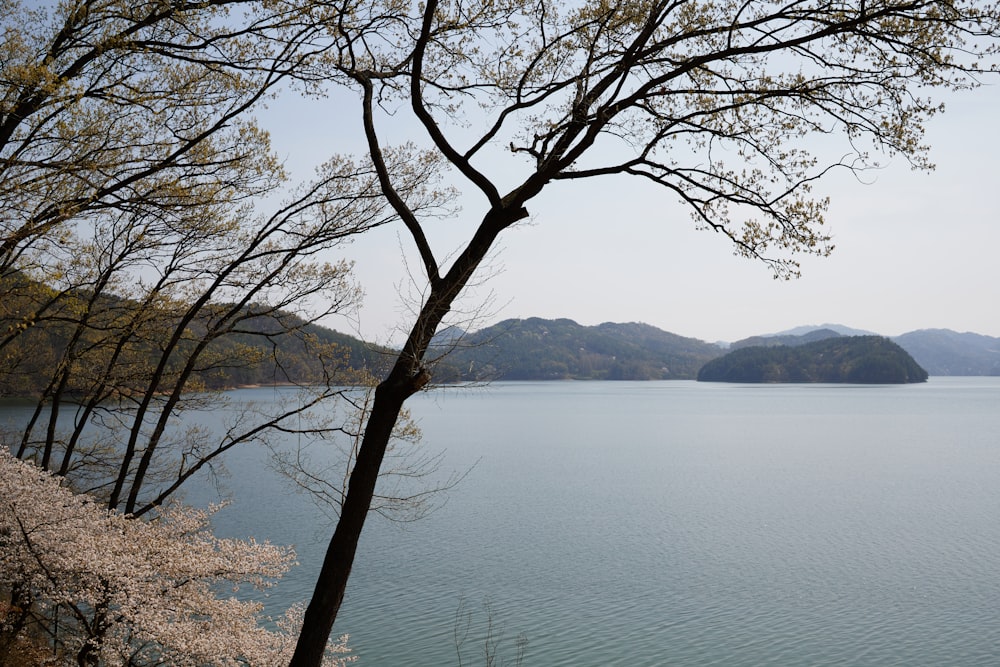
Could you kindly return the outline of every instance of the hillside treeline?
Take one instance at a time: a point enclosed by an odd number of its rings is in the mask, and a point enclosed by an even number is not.
[[[83,290],[57,291],[13,273],[0,282],[0,331],[4,334],[0,367],[0,397],[34,397],[57,392],[62,396],[92,396],[95,391],[105,393],[107,397],[126,396],[144,391],[153,382],[164,392],[173,387],[197,347],[204,346],[186,382],[189,391],[222,389],[247,385],[274,384],[354,383],[366,372],[378,372],[385,352],[357,339],[311,323],[293,313],[251,305],[242,307],[235,318],[229,313],[234,304],[205,305],[183,328],[178,326],[189,305],[162,300],[151,304]],[[215,324],[226,315],[234,324],[217,331]],[[163,351],[173,344],[174,352],[164,361]]]
[[[465,381],[502,380],[516,381],[533,380],[644,380],[693,379],[702,365],[723,352],[716,345],[670,333],[642,323],[605,323],[595,326],[583,326],[570,319],[509,319],[471,334],[444,336],[437,341],[435,349],[446,354],[436,373],[436,379]]]
[[[697,380],[704,381],[759,383],[850,383],[869,384],[925,382],[929,376],[904,349],[887,339],[879,336],[854,336],[830,338],[800,345],[757,346],[740,348],[708,363],[699,371]]]

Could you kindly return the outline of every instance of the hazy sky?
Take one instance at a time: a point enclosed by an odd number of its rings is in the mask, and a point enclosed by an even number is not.
[[[776,281],[764,265],[734,256],[726,238],[696,229],[689,215],[669,194],[633,178],[558,184],[529,206],[531,220],[503,234],[486,281],[461,304],[467,311],[482,313],[474,329],[511,317],[571,318],[586,326],[608,321],[641,321],[678,334],[708,340],[732,340],[807,324],[838,323],[891,336],[921,328],[944,328],[1000,336],[1000,222],[997,206],[1000,183],[1000,133],[996,120],[1000,102],[1000,80],[994,85],[945,99],[948,110],[930,122],[927,137],[937,169],[930,173],[914,172],[899,158],[881,172],[864,174],[864,183],[844,171],[822,181],[816,191],[833,197],[827,220],[837,248],[829,258],[802,258],[803,277],[792,281]],[[380,342],[398,341],[398,330],[412,320],[409,310],[415,299],[403,254],[412,258],[412,246],[401,225],[374,231],[343,249],[343,255],[356,261],[356,276],[367,294],[355,321],[331,320],[327,325]],[[347,153],[360,147],[359,110],[348,98],[307,103],[289,95],[260,120],[271,130],[276,148],[296,177],[308,178],[314,165],[331,153]],[[482,211],[474,198],[456,219],[436,224],[431,233],[440,257],[469,237]]]

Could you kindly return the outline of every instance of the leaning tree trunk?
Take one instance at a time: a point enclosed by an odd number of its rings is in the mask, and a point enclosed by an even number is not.
[[[291,663],[291,667],[313,667],[321,664],[333,624],[343,599],[362,529],[370,507],[384,454],[404,401],[414,391],[391,376],[376,388],[374,401],[354,467],[335,531],[330,541],[312,597],[304,615],[302,628]],[[397,362],[394,372],[402,363]]]
[[[376,387],[372,408],[366,422],[364,435],[349,480],[347,490],[335,531],[330,541],[312,597],[304,615],[302,629],[289,667],[319,667],[346,589],[361,533],[371,505],[383,458],[405,400],[425,386],[430,379],[430,374],[423,366],[423,358],[433,333],[449,309],[456,290],[443,290],[451,298],[432,295],[418,317],[409,338],[387,378]]]
[[[320,667],[328,640],[345,592],[361,533],[371,505],[383,458],[404,402],[429,382],[430,374],[424,365],[426,351],[437,328],[488,252],[500,231],[528,215],[523,206],[506,204],[492,209],[485,217],[467,246],[443,278],[432,277],[430,292],[388,377],[377,386],[371,412],[366,422],[364,436],[352,471],[336,528],[329,544],[313,595],[307,608],[290,667]]]

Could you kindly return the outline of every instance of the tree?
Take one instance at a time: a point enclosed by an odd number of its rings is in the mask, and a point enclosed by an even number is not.
[[[355,377],[346,372],[343,351],[311,337],[308,326],[323,316],[351,308],[360,294],[349,278],[349,262],[326,263],[319,253],[393,218],[370,165],[334,157],[319,169],[314,180],[285,192],[285,177],[266,136],[246,115],[284,80],[294,66],[323,51],[308,41],[320,27],[303,27],[296,10],[272,12],[249,0],[159,3],[85,0],[31,7],[6,2],[2,14],[4,66],[0,102],[0,364],[6,384],[37,397],[35,413],[13,446],[17,454],[71,479],[76,488],[103,496],[110,507],[137,516],[153,510],[195,473],[214,465],[231,448],[289,429],[318,404],[335,402]],[[305,381],[316,389],[276,414],[243,416],[222,434],[176,429],[181,412],[223,402],[206,379],[221,369],[255,366],[270,352],[275,381]],[[319,368],[311,377],[290,374],[274,350],[281,338],[297,338]],[[417,199],[426,188],[426,174],[400,163],[396,171],[411,173],[409,190]],[[336,434],[337,424],[308,424],[312,434]],[[273,213],[258,213],[264,195],[271,197]]]
[[[214,537],[208,529],[209,512],[174,507],[163,509],[155,522],[139,521],[102,508],[93,498],[73,493],[56,477],[0,451],[0,587],[14,591],[12,604],[0,607],[0,662],[5,663],[19,652],[29,652],[33,644],[52,646],[37,664],[66,665],[284,665],[292,651],[294,636],[289,617],[274,631],[261,626],[261,604],[226,595],[225,589],[266,588],[285,572],[295,560],[292,550],[250,540],[227,540]],[[349,661],[344,637],[331,646],[325,664],[342,667]]]
[[[70,610],[84,644],[74,649],[81,665],[103,660],[98,653],[129,605],[156,606],[112,597],[128,587],[128,571],[82,571],[91,560],[98,568],[122,537],[136,540],[171,522],[191,526],[190,517],[171,517],[162,505],[192,476],[214,467],[231,448],[293,432],[305,438],[332,438],[344,430],[334,406],[359,374],[345,373],[343,352],[309,334],[309,326],[324,315],[350,308],[359,295],[345,262],[327,263],[321,255],[356,234],[394,219],[369,160],[330,159],[312,181],[290,190],[265,133],[247,116],[292,73],[328,48],[311,42],[324,26],[303,20],[301,10],[248,0],[157,2],[93,0],[22,4],[16,0],[0,0],[0,320],[0,369],[5,383],[38,399],[32,417],[12,445],[17,455],[61,476],[70,489],[88,492],[87,505],[103,502],[107,516],[92,508],[71,518],[52,515],[53,525],[74,528],[48,539],[57,561],[76,552],[57,549],[59,542],[100,544],[96,552],[79,549],[71,571],[57,572],[37,540],[47,519],[21,536],[23,549],[9,558],[12,566],[33,560],[51,586],[37,593],[25,579],[2,581],[3,608],[48,630],[59,626],[60,610]],[[270,412],[240,410],[217,433],[182,426],[185,410],[225,406],[209,379],[219,371],[256,365],[269,355],[275,380],[310,384],[293,401]],[[120,624],[125,650],[150,642],[152,655],[167,654],[172,643],[191,644],[192,619],[175,617],[155,628],[132,616]],[[443,197],[428,184],[433,174],[400,152],[385,158],[404,182],[399,187],[415,210],[435,209]],[[292,337],[316,360],[311,377],[284,369],[277,343]],[[180,572],[178,590],[200,585],[196,573]],[[80,581],[108,589],[63,592]],[[227,616],[247,615],[251,607],[237,605]],[[238,628],[220,615],[219,630]],[[19,533],[4,526],[0,541]],[[17,527],[27,521],[10,506]],[[63,651],[53,631],[51,646]]]
[[[923,122],[941,109],[927,95],[935,89],[974,89],[978,76],[995,68],[1000,7],[963,0],[867,0],[840,2],[702,2],[607,0],[572,5],[540,0],[428,1],[424,4],[340,1],[317,4],[308,20],[327,28],[325,60],[299,74],[353,88],[359,98],[361,123],[384,196],[408,230],[420,259],[426,291],[391,371],[379,383],[337,525],[329,545],[292,662],[295,667],[317,664],[341,603],[386,447],[405,400],[431,382],[428,348],[435,333],[503,231],[527,217],[529,203],[553,183],[630,175],[647,180],[687,205],[698,225],[727,237],[737,254],[765,262],[778,278],[797,275],[796,254],[826,255],[832,247],[822,227],[826,201],[812,194],[813,182],[836,167],[857,170],[877,165],[881,156],[901,156],[920,169],[930,167],[922,141]],[[386,125],[405,116],[420,129],[421,147],[449,168],[480,206],[464,246],[445,263],[429,241],[428,219],[415,211],[399,188],[380,138]],[[800,142],[812,134],[829,134],[847,141],[848,156],[810,153]]]
[[[30,351],[44,348],[57,356],[32,369],[41,381],[35,411],[15,447],[19,458],[33,458],[44,468],[72,478],[76,487],[103,495],[112,509],[121,506],[127,514],[141,515],[159,505],[186,480],[238,444],[262,439],[270,432],[294,430],[296,421],[318,404],[338,399],[350,377],[339,348],[318,344],[306,327],[323,315],[350,307],[357,296],[346,263],[326,264],[313,256],[359,231],[390,219],[378,206],[367,206],[359,193],[374,186],[372,179],[349,163],[340,163],[272,216],[257,219],[245,209],[192,225],[193,210],[170,234],[149,224],[123,227],[94,222],[91,239],[67,238],[65,264],[53,259],[48,268],[60,276],[55,288],[33,281],[7,293],[22,302],[10,315],[12,322],[31,320],[31,327],[19,331],[13,326],[5,348],[19,352],[13,359],[34,359]],[[249,420],[247,414],[221,434],[171,429],[184,411],[223,403],[217,389],[210,392],[205,379],[217,370],[257,364],[267,347],[282,338],[297,338],[320,367],[316,377],[287,374],[276,356],[274,381],[310,383],[315,390],[281,412]],[[303,318],[305,301],[319,297],[327,304]],[[131,235],[145,242],[130,244]],[[176,230],[190,234],[178,240]],[[216,215],[214,207],[201,213]]]
[[[5,276],[16,264],[43,269],[49,265],[47,252],[57,252],[67,233],[82,231],[97,217],[161,214],[166,221],[209,199],[242,201],[271,188],[280,167],[268,153],[265,135],[240,116],[275,87],[288,63],[262,41],[250,14],[247,27],[229,31],[219,20],[231,8],[250,4],[236,0],[218,0],[208,3],[134,3],[90,0],[24,5],[18,0],[5,0],[3,7],[3,74],[0,106],[0,198],[5,212],[0,230],[0,271]]]

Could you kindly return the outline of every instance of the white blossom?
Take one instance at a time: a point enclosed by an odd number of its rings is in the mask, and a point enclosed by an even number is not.
[[[92,498],[71,492],[55,477],[0,450],[0,657],[4,664],[4,652],[42,643],[47,647],[49,664],[87,664],[108,666],[165,665],[180,667],[286,665],[293,650],[301,609],[293,607],[285,618],[265,628],[261,603],[235,597],[241,586],[263,591],[284,574],[295,561],[292,549],[255,541],[215,538],[208,525],[212,512],[177,506],[166,507],[149,521],[107,511]],[[332,644],[328,664],[339,666],[351,661],[344,636]]]

